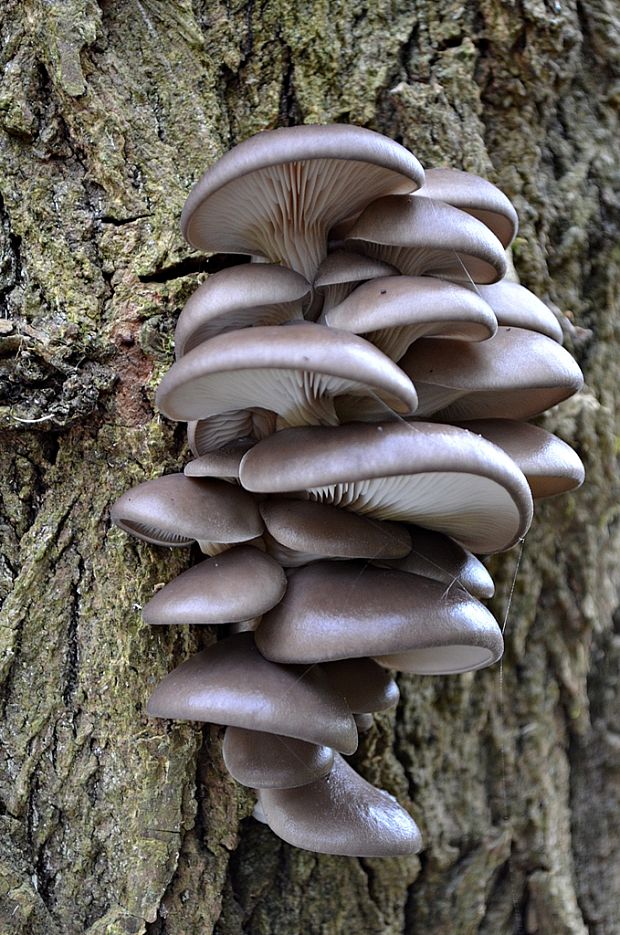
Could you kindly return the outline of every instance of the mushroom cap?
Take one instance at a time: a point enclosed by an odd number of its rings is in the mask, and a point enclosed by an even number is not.
[[[507,273],[507,262],[502,245],[492,232],[480,221],[468,214],[443,202],[406,195],[390,195],[378,199],[368,206],[357,219],[346,236],[346,247],[392,264],[403,274],[412,276],[434,274],[465,282],[495,283]]]
[[[401,145],[373,131],[348,125],[285,127],[260,133],[236,146],[216,162],[193,187],[182,212],[181,225],[184,236],[195,247],[202,250],[263,256],[274,262],[283,262],[312,280],[327,251],[327,233],[340,220],[355,214],[372,199],[391,192],[410,192],[422,185],[424,174],[419,161]]]
[[[228,727],[225,732],[222,751],[225,764],[232,777],[244,785],[254,789],[265,788],[292,788],[305,785],[329,774],[333,763],[334,754],[331,748],[288,737],[236,727]]]
[[[281,602],[264,616],[255,633],[256,644],[263,655],[275,662],[289,663],[293,660],[306,664],[366,656],[379,657],[401,653],[420,654],[422,670],[435,674],[450,674],[485,667],[497,661],[503,652],[502,634],[496,621],[487,609],[461,587],[447,588],[440,582],[388,568],[379,568],[356,562],[338,563],[322,562],[307,566],[290,575],[287,591]]]
[[[350,755],[357,748],[357,733],[353,716],[340,695],[333,691],[325,675],[317,668],[306,670],[299,666],[280,666],[265,659],[255,646],[253,633],[247,631],[228,638],[191,657],[167,675],[154,691],[147,705],[148,714],[155,717],[200,721],[278,734],[332,747]]]
[[[303,319],[302,308],[311,291],[311,286],[302,276],[284,267],[270,264],[244,264],[222,270],[210,276],[192,295],[181,312],[175,329],[175,351],[177,359],[203,342],[218,334],[251,326],[274,325],[293,319]]]
[[[504,450],[513,459],[525,476],[530,486],[534,499],[550,497],[575,489],[582,484],[585,476],[584,467],[579,457],[573,449],[559,438],[541,428],[529,424],[506,419],[490,419],[488,420],[475,420],[462,423],[462,427],[482,436]]]
[[[261,808],[272,831],[289,844],[314,852],[359,857],[384,857],[417,853],[422,847],[422,838],[415,822],[390,794],[371,785],[352,769],[343,758],[336,754],[331,772],[325,777],[300,788],[259,790],[258,797]]]
[[[418,527],[409,527],[412,540],[412,549],[406,557],[390,562],[390,566],[402,571],[427,577],[451,586],[455,584],[463,588],[475,597],[485,599],[493,596],[495,589],[491,576],[481,561],[448,536]]]
[[[336,250],[325,258],[318,269],[314,284],[315,288],[322,289],[332,285],[339,285],[352,284],[382,277],[383,278],[398,275],[398,271],[387,263],[346,250]]]
[[[378,521],[314,501],[290,500],[275,498],[261,503],[260,509],[268,535],[266,539],[268,551],[285,566],[290,567],[323,558],[348,558],[385,559],[402,557],[410,551],[411,543],[410,536],[404,528],[398,524]]]
[[[490,285],[480,285],[475,287],[478,293],[494,311],[499,325],[516,327],[538,332],[561,344],[563,340],[562,328],[556,316],[535,294],[518,283],[507,280]]]
[[[532,499],[527,481],[512,460],[496,446],[464,430],[447,425],[399,422],[379,424],[356,423],[335,427],[296,428],[278,432],[254,446],[243,458],[240,470],[240,482],[249,490],[266,493],[306,491],[307,498],[328,502],[377,518],[399,520],[446,533],[474,552],[485,553],[507,549],[525,534],[532,519]]]
[[[193,567],[178,576],[156,593],[143,609],[143,619],[150,625],[193,624],[209,625],[245,621],[261,615],[278,603],[286,591],[287,581],[282,568],[271,558],[252,546],[238,546]]]
[[[399,363],[415,384],[419,398],[418,415],[424,417],[432,414],[434,418],[453,422],[473,419],[509,417],[516,420],[527,420],[545,411],[578,391],[583,384],[583,377],[577,364],[568,352],[548,337],[531,331],[510,327],[499,327],[495,336],[484,342],[467,344],[449,339],[424,338],[414,344]]]
[[[147,481],[126,492],[111,507],[110,514],[113,522],[126,532],[154,545],[173,546],[189,546],[195,541],[203,542],[232,543],[246,541],[260,535],[263,527],[256,502],[245,491],[222,480],[189,478],[182,474],[171,474]]]
[[[337,422],[331,398],[339,394],[375,395],[396,412],[403,414],[415,411],[417,399],[411,382],[396,365],[371,344],[360,337],[306,321],[290,327],[265,326],[231,332],[214,337],[188,353],[174,364],[164,377],[157,392],[157,405],[167,417],[178,420],[205,419],[223,412],[255,406],[276,412],[290,424],[312,424],[324,420]]]
[[[483,222],[501,242],[504,248],[508,247],[516,235],[518,228],[518,217],[515,209],[508,197],[498,188],[486,179],[471,173],[451,168],[436,168],[425,171],[424,185],[415,195],[444,202],[456,207]]]
[[[252,445],[248,442],[241,443],[205,453],[187,464],[184,469],[184,474],[189,477],[214,477],[234,480],[238,479],[240,463],[242,458]]]
[[[497,330],[497,321],[491,308],[484,300],[464,286],[430,277],[400,276],[376,279],[357,288],[343,301],[324,315],[327,326],[364,335],[393,360],[399,360],[413,342],[424,336],[446,337],[468,341],[483,341],[493,336]]]
[[[381,711],[394,707],[398,702],[400,693],[398,686],[394,680],[386,671],[370,658],[350,658],[325,663],[322,668],[336,691],[343,695],[349,707],[355,715]]]
[[[276,414],[263,409],[244,409],[224,413],[202,420],[189,420],[187,430],[188,443],[192,453],[198,457],[226,447],[246,443],[250,446],[257,440],[268,436],[276,430]]]

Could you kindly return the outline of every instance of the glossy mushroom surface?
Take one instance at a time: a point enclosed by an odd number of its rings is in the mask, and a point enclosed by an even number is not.
[[[332,749],[293,738],[236,727],[228,727],[225,733],[222,752],[225,764],[231,775],[240,783],[254,789],[275,788],[291,788],[302,786],[321,778],[330,772],[335,757]]]

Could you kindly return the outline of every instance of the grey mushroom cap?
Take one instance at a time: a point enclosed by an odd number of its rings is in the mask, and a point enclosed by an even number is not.
[[[324,320],[328,326],[363,335],[393,360],[399,360],[413,342],[424,336],[447,337],[468,341],[483,341],[493,336],[497,330],[497,320],[490,306],[478,295],[461,285],[429,277],[401,276],[376,279],[359,287],[337,306],[326,313]]]
[[[316,289],[323,297],[323,304],[319,321],[324,322],[325,313],[341,302],[362,282],[380,277],[384,278],[398,275],[398,271],[388,264],[350,251],[337,250],[327,256],[318,269],[314,285]]]
[[[528,329],[543,334],[560,344],[563,342],[563,334],[561,326],[555,314],[532,292],[515,281],[504,280],[491,285],[479,285],[474,288],[494,311],[499,325]]]
[[[468,214],[445,203],[412,196],[391,195],[376,200],[366,208],[352,226],[346,237],[346,247],[391,264],[406,276],[437,275],[464,282],[493,283],[502,278],[508,269],[503,247],[497,238],[484,224]]]
[[[206,453],[188,463],[184,469],[184,474],[189,477],[214,477],[233,481],[238,480],[240,463],[244,455],[252,445],[250,441],[233,445]]]
[[[327,251],[328,230],[342,219],[356,214],[372,199],[388,193],[413,191],[423,183],[424,173],[419,161],[402,146],[373,131],[348,125],[285,127],[260,133],[233,148],[214,164],[194,186],[184,206],[181,221],[182,233],[194,247],[202,250],[263,256],[277,263],[281,262],[312,280]]]
[[[393,707],[398,703],[400,693],[396,682],[386,671],[370,658],[352,658],[323,663],[322,668],[336,691],[343,695],[348,705],[355,715],[383,711]]]
[[[246,621],[258,617],[277,604],[286,591],[287,581],[282,568],[271,558],[252,546],[238,546],[217,556],[204,561],[178,576],[156,593],[143,609],[143,617],[146,623],[152,625],[192,624],[207,625]]]
[[[222,752],[225,764],[232,777],[244,785],[254,789],[267,788],[293,788],[307,784],[321,778],[330,772],[334,757],[333,750],[326,746],[313,744],[289,737],[235,727],[228,727],[225,733]]]
[[[306,322],[292,327],[267,326],[231,332],[213,338],[191,351],[175,363],[161,381],[156,397],[158,407],[169,418],[185,421],[203,419],[229,411],[255,406],[276,412],[289,424],[337,423],[332,398],[343,393],[365,396],[378,396],[388,407],[401,414],[414,412],[417,402],[414,386],[398,367],[370,343],[355,335]]]
[[[244,264],[239,266],[222,270],[212,275],[193,293],[180,314],[175,331],[175,351],[177,359],[204,341],[219,334],[245,327],[280,324],[291,319],[303,319],[303,304],[308,301],[312,287],[302,276],[284,267],[270,264]]]
[[[253,633],[247,632],[232,636],[191,657],[166,676],[153,692],[146,710],[153,717],[200,721],[283,735],[334,748],[348,754],[353,753],[357,745],[357,733],[353,716],[341,696],[334,692],[324,674],[318,669],[305,670],[299,666],[280,666],[265,659],[256,648]]]
[[[325,777],[298,789],[258,790],[259,804],[269,826],[280,838],[292,845],[314,852],[359,857],[386,857],[417,853],[423,847],[419,829],[413,820],[391,795],[372,786],[351,768],[343,758],[336,754],[331,772]]]
[[[443,534],[417,527],[409,527],[412,540],[412,549],[406,557],[390,562],[390,566],[402,571],[431,578],[448,586],[458,585],[477,598],[486,599],[493,596],[495,589],[491,575],[480,560],[454,540]]]
[[[287,568],[324,558],[341,559],[359,558],[376,559],[401,558],[411,550],[411,539],[405,528],[399,524],[374,520],[325,504],[309,501],[274,498],[261,503],[260,509],[266,529],[267,550]]]
[[[293,660],[307,664],[367,656],[380,657],[402,653],[420,656],[420,670],[435,674],[452,674],[491,665],[501,657],[504,646],[500,629],[490,612],[464,589],[457,587],[447,589],[441,582],[391,569],[378,568],[357,562],[337,563],[324,562],[307,566],[290,575],[287,591],[282,601],[264,616],[255,634],[257,646],[263,655],[274,662],[289,663]]]
[[[472,420],[461,424],[462,427],[487,439],[501,448],[513,459],[525,476],[530,486],[534,499],[552,497],[575,489],[583,483],[585,475],[583,464],[574,450],[559,438],[541,428],[529,424],[506,419]]]
[[[290,429],[278,432],[254,446],[243,458],[240,470],[241,484],[249,490],[264,493],[298,492],[299,496],[333,504],[366,515],[414,524],[450,535],[470,551],[484,553],[507,549],[521,538],[529,528],[533,509],[530,489],[524,476],[508,455],[496,446],[463,429],[430,423],[393,422],[380,424],[353,423],[336,427],[314,427]]]
[[[452,422],[484,418],[509,418],[525,421],[541,413],[577,392],[583,386],[583,377],[577,363],[567,351],[548,337],[528,330],[511,327],[499,327],[495,336],[484,342],[466,344],[448,339],[423,338],[411,347],[398,364],[415,383],[420,402],[415,416],[428,416]]]
[[[515,209],[508,197],[498,188],[486,179],[471,173],[451,168],[435,168],[426,171],[424,185],[415,195],[444,202],[454,206],[483,222],[495,235],[506,249],[511,244],[518,230],[518,217]]]
[[[126,532],[152,544],[167,546],[188,546],[193,542],[236,543],[252,539],[262,534],[263,526],[256,501],[244,491],[221,480],[189,478],[182,474],[171,474],[147,481],[123,494],[113,505],[110,512],[112,521]]]

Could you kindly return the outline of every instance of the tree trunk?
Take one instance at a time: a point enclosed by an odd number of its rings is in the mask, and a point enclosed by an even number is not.
[[[278,935],[518,933],[615,935],[620,932],[620,714],[616,699],[620,638],[614,634],[619,572],[616,400],[620,378],[617,321],[620,268],[617,158],[620,49],[620,12],[614,0],[376,0],[372,3],[187,0],[0,0],[3,70],[0,92],[0,347],[1,647],[0,935],[209,935]],[[574,445],[587,465],[584,489],[541,507],[524,545],[492,563],[499,587],[493,610],[506,625],[507,651],[501,668],[449,678],[400,677],[402,704],[364,736],[353,764],[371,781],[393,792],[421,824],[426,844],[420,858],[367,860],[320,856],[288,847],[250,816],[254,798],[226,776],[220,755],[221,729],[147,720],[144,703],[159,678],[190,653],[215,638],[211,630],[145,628],[139,611],[157,583],[169,580],[192,560],[187,553],[150,548],[109,527],[108,505],[130,485],[182,466],[187,457],[183,431],[155,414],[153,391],[170,362],[175,314],[217,260],[192,253],[179,235],[179,211],[193,181],[221,152],[257,131],[280,125],[334,120],[367,125],[404,142],[427,166],[451,165],[489,176],[516,202],[522,225],[512,253],[521,281],[566,316],[567,344],[585,369],[588,389],[547,416],[544,423]]]

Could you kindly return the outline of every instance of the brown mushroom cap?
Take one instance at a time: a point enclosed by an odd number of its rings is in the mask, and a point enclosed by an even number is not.
[[[189,462],[184,469],[184,474],[189,477],[215,477],[232,481],[238,480],[240,463],[243,456],[252,446],[250,442],[246,442],[208,452]]]
[[[268,551],[285,567],[292,567],[322,558],[349,558],[384,559],[402,557],[410,551],[411,545],[410,537],[405,528],[397,524],[370,519],[329,505],[310,501],[300,501],[275,498],[261,503],[260,509],[267,532],[265,539]]]
[[[393,707],[399,702],[399,689],[395,681],[386,671],[370,658],[352,658],[323,663],[322,668],[335,691],[343,695],[349,707],[355,715],[383,711]]]
[[[214,645],[188,659],[165,677],[155,690],[148,703],[147,710],[151,716],[174,719],[194,720],[279,734],[334,748],[350,755],[357,748],[357,733],[352,714],[341,697],[331,689],[324,673],[315,668],[307,670],[299,666],[280,666],[265,659],[256,649],[253,633],[240,633]]]
[[[228,727],[225,733],[222,752],[225,764],[232,777],[244,785],[254,789],[267,788],[292,788],[305,785],[327,775],[331,769],[334,757],[333,751],[329,747],[312,744],[289,737],[235,727]]]
[[[488,283],[496,282],[505,275],[507,268],[506,258],[502,245],[495,236],[484,224],[468,214],[443,202],[403,195],[391,195],[376,200],[366,208],[352,226],[345,240],[347,248],[387,262],[406,275],[441,275],[458,281]]]
[[[307,566],[290,575],[287,591],[282,601],[264,616],[254,636],[261,653],[271,661],[312,663],[366,656],[379,657],[401,653],[421,655],[421,670],[438,674],[451,674],[489,666],[502,656],[503,644],[500,628],[488,610],[461,587],[446,588],[441,582],[395,570],[364,565],[358,562],[336,563],[322,562]]]
[[[474,174],[451,168],[435,168],[426,171],[423,186],[415,195],[444,202],[454,206],[480,220],[493,232],[505,248],[509,246],[516,235],[518,228],[518,218],[514,207],[506,195],[488,180]]]
[[[303,319],[302,309],[310,294],[311,286],[302,276],[284,267],[267,264],[244,264],[239,266],[222,270],[209,277],[188,300],[179,317],[175,332],[175,351],[177,359],[203,342],[218,334],[247,327],[267,325],[277,325],[292,319]]]
[[[346,125],[286,127],[260,133],[233,148],[205,173],[191,191],[183,210],[181,224],[184,235],[194,247],[202,250],[265,256],[273,262],[281,262],[313,281],[316,270],[327,251],[328,230],[341,219],[354,215],[372,199],[391,192],[410,192],[423,183],[423,170],[417,159],[402,146],[370,130]]]
[[[533,293],[518,283],[506,280],[494,284],[475,286],[476,290],[494,311],[499,325],[528,329],[542,334],[561,344],[563,340],[562,329],[558,320],[552,311]]]
[[[261,615],[275,605],[285,593],[287,582],[283,570],[273,559],[252,546],[238,546],[217,556],[202,562],[175,578],[155,595],[144,607],[143,616],[145,622],[152,625],[195,624],[206,625],[245,621]]]
[[[525,476],[530,486],[534,499],[550,497],[575,489],[582,484],[585,476],[583,464],[577,454],[564,442],[552,434],[536,426],[507,419],[491,419],[487,420],[476,420],[462,423],[462,427],[482,436],[504,450],[513,459]]]
[[[463,588],[475,597],[485,599],[493,596],[495,588],[490,574],[480,560],[448,536],[418,527],[409,527],[412,540],[412,549],[406,557],[390,562],[390,566],[402,571],[427,577],[450,586],[456,584]]]
[[[233,543],[246,541],[260,535],[263,528],[256,501],[244,491],[221,480],[189,478],[182,474],[171,474],[147,481],[128,491],[115,502],[110,511],[112,521],[126,532],[155,545],[172,546],[189,546],[192,542]]]
[[[376,395],[393,410],[402,414],[414,411],[416,404],[415,389],[399,368],[368,342],[358,336],[306,322],[292,327],[257,327],[216,336],[188,353],[174,364],[164,377],[157,392],[157,405],[167,417],[178,420],[205,419],[223,412],[256,406],[276,412],[289,424],[337,423],[332,398],[344,393],[363,396]]]
[[[411,347],[399,364],[415,384],[419,398],[418,415],[449,421],[508,417],[517,420],[527,420],[550,408],[578,391],[584,382],[581,371],[569,353],[548,337],[531,331],[510,327],[499,327],[495,336],[484,342],[466,344],[448,339],[423,338]]]
[[[297,847],[316,852],[361,857],[383,857],[417,853],[422,848],[422,839],[417,825],[391,795],[370,785],[349,766],[344,759],[336,754],[331,772],[325,777],[305,786],[296,789],[258,790],[259,803],[269,826],[283,840]]]
[[[445,336],[466,341],[483,341],[493,336],[497,329],[497,321],[491,308],[482,298],[463,286],[430,277],[403,276],[376,279],[357,288],[340,304],[325,314],[325,322],[328,326],[363,335],[393,360],[399,360],[413,342],[424,336]]]
[[[414,524],[446,533],[474,552],[487,553],[507,549],[526,533],[532,518],[532,501],[529,487],[523,475],[505,452],[471,433],[448,425],[400,422],[375,425],[357,423],[335,427],[296,428],[278,432],[254,446],[243,458],[240,470],[240,482],[249,490],[266,493],[305,491],[308,498],[331,503],[362,514]]]
[[[219,414],[204,420],[188,420],[187,436],[190,449],[198,457],[211,452],[223,449],[228,446],[248,443],[249,446],[259,439],[265,438],[276,430],[276,414],[263,409],[246,409]]]

